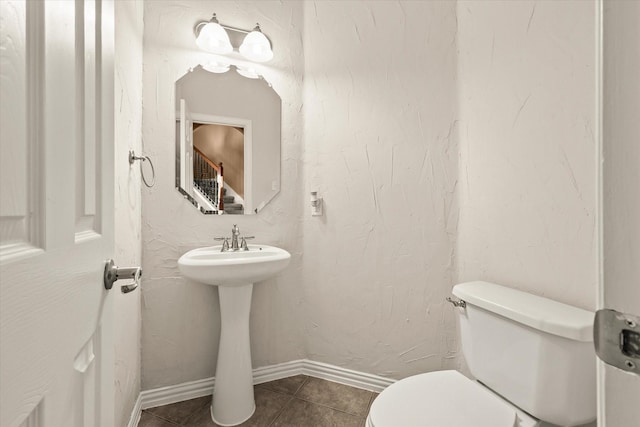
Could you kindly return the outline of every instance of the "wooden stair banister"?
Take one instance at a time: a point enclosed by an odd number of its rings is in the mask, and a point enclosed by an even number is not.
[[[220,190],[218,195],[219,199],[219,209],[224,212],[224,200],[223,198],[224,194],[223,187],[224,189],[224,184],[223,165],[221,161],[219,169],[219,173],[220,181],[219,179],[220,185]]]
[[[200,150],[194,145],[193,147],[194,151],[196,151],[208,165],[212,167],[218,174],[222,175],[222,167],[217,165],[212,161]]]
[[[223,164],[221,163],[218,165],[210,159],[200,150],[195,146],[193,147],[194,153],[193,159],[194,161],[194,184],[213,204],[218,212],[222,212],[224,209],[223,189],[224,185],[223,170]]]

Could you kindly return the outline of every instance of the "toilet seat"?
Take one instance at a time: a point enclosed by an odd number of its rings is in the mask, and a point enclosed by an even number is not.
[[[367,427],[515,427],[517,418],[517,412],[512,406],[479,384],[465,377],[457,371],[448,370],[416,375],[396,382],[383,391],[374,401],[371,407],[367,421]]]

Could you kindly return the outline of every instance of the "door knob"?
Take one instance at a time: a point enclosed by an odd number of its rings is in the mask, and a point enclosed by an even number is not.
[[[110,259],[106,261],[103,279],[105,289],[110,290],[113,286],[114,282],[121,279],[130,279],[134,280],[134,283],[121,286],[121,292],[126,294],[133,291],[138,287],[140,278],[142,274],[142,270],[141,267],[130,267],[120,268],[114,265],[114,260]]]

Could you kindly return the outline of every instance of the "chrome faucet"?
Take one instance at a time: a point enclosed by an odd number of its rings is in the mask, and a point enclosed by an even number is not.
[[[238,240],[240,237],[240,230],[237,224],[233,224],[231,242],[229,243],[229,237],[217,237],[213,240],[223,241],[221,252],[232,251],[248,251],[249,249],[246,241],[255,237],[253,236],[247,236],[241,237],[240,243]]]
[[[240,232],[239,228],[237,224],[234,224],[232,229],[231,250],[235,251],[239,250],[238,238],[240,233]]]

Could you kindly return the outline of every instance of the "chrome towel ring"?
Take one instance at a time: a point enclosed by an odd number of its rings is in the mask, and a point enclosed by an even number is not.
[[[129,162],[131,166],[136,160],[141,160],[140,167],[141,176],[143,181],[146,186],[150,188],[155,185],[155,170],[153,164],[151,160],[148,156],[136,156],[133,150],[129,150]],[[148,161],[151,167],[152,176],[151,185],[146,179],[143,168],[143,162]]]

